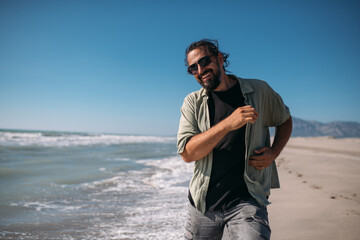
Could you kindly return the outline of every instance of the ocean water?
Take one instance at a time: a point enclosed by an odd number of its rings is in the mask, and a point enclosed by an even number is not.
[[[0,239],[167,239],[181,239],[186,217],[188,184],[192,174],[193,166],[182,161],[176,152],[176,137],[142,136],[53,132],[0,130]]]

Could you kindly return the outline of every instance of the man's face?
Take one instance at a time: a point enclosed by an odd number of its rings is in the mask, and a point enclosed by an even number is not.
[[[208,52],[207,49],[203,48],[198,48],[189,52],[187,57],[189,66],[196,64],[198,68],[197,72],[194,76],[201,86],[205,88],[206,90],[211,91],[209,90],[214,90],[219,86],[221,79],[221,74],[219,61],[218,56],[211,56],[211,53]],[[211,61],[207,66],[201,67],[198,63],[198,61],[204,57],[206,56],[210,56]]]

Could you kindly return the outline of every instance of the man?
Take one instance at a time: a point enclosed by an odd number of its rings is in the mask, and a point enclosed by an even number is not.
[[[178,152],[185,162],[195,162],[194,169],[194,174],[191,180],[189,190],[189,208],[185,234],[185,239],[221,239],[225,225],[231,239],[270,239],[270,229],[266,207],[269,203],[270,188],[279,187],[279,181],[274,161],[286,144],[291,134],[292,128],[292,120],[288,109],[284,104],[280,96],[264,81],[240,78],[226,73],[228,55],[219,51],[217,41],[211,40],[203,40],[192,43],[186,50],[186,63],[188,70],[202,86],[200,90],[189,94],[182,105],[177,144]],[[277,127],[273,143],[270,147],[270,137],[268,127]]]

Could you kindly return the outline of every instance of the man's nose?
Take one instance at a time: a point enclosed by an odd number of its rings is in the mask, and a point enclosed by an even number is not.
[[[198,73],[201,74],[204,72],[205,68],[205,67],[200,66],[200,64],[198,64]]]

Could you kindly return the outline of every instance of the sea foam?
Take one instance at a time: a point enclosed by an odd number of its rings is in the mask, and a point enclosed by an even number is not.
[[[46,132],[20,132],[0,131],[0,146],[34,146],[57,147],[79,146],[102,145],[136,144],[157,143],[174,143],[177,137],[146,136],[128,135],[102,134],[93,134],[71,133],[64,133],[58,132],[50,134]]]

